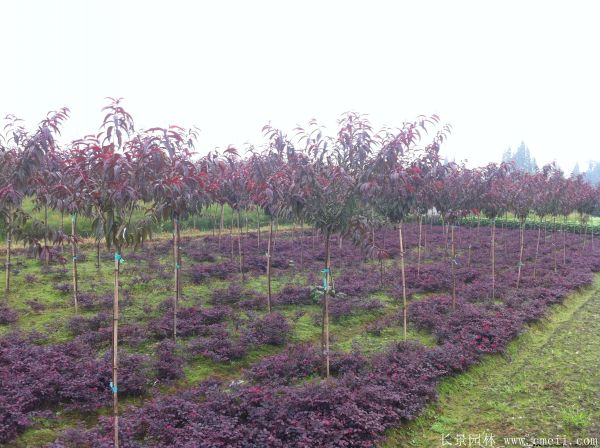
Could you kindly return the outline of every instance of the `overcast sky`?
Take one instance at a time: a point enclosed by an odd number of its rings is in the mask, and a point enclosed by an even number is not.
[[[0,71],[0,115],[14,113],[33,125],[49,110],[65,105],[73,111],[64,131],[65,141],[97,130],[106,96],[123,97],[139,128],[177,124],[187,127],[196,125],[202,130],[199,147],[202,151],[250,142],[261,144],[261,128],[267,121],[288,131],[314,117],[332,129],[340,113],[350,110],[368,114],[374,126],[394,126],[419,114],[438,114],[455,129],[443,152],[448,158],[468,159],[471,165],[500,160],[503,151],[524,141],[542,164],[556,159],[569,173],[577,160],[584,167],[589,159],[600,159],[597,131],[600,120],[600,27],[598,23],[600,8],[595,1],[358,1],[256,1],[133,1],[91,0],[59,1],[3,0],[0,4],[0,37],[2,44]]]

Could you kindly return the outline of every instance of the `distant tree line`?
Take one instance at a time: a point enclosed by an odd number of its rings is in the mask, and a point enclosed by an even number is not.
[[[523,141],[514,152],[510,147],[503,153],[502,162],[512,164],[516,170],[531,173],[539,172],[539,167],[535,158],[531,154],[530,150]],[[574,177],[582,174],[584,179],[591,184],[595,186],[600,185],[600,161],[589,161],[587,169],[582,172],[579,163],[576,163],[571,173]]]
[[[522,141],[521,143],[514,153],[510,147],[503,153],[502,162],[508,163],[512,163],[517,170],[532,173],[539,171],[539,168],[536,159],[531,157],[530,151],[528,147]]]

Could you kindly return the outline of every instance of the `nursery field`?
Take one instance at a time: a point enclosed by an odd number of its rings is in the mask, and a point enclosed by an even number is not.
[[[591,234],[525,229],[522,259],[519,229],[495,227],[493,252],[490,227],[478,226],[446,226],[412,223],[402,225],[408,306],[405,338],[398,230],[390,227],[374,231],[372,244],[385,249],[386,258],[376,258],[350,242],[333,235],[330,242],[331,264],[328,289],[323,287],[326,239],[315,231],[284,228],[275,233],[271,259],[272,312],[268,313],[266,260],[267,240],[253,231],[182,236],[180,246],[181,297],[175,314],[173,306],[173,240],[166,237],[147,242],[138,250],[123,249],[120,267],[119,374],[119,431],[121,447],[196,447],[441,446],[442,434],[495,433],[497,446],[503,446],[499,436],[541,436],[559,433],[572,438],[598,435],[600,381],[598,375],[597,309],[600,304],[600,249]],[[78,246],[78,311],[73,305],[69,246],[65,258],[55,257],[48,263],[27,256],[25,249],[13,249],[11,291],[0,310],[0,443],[12,447],[113,447],[112,363],[114,254],[102,252],[97,269],[95,244]],[[322,302],[329,289],[330,378],[324,370],[322,340],[324,317]],[[174,313],[178,332],[174,338]]]

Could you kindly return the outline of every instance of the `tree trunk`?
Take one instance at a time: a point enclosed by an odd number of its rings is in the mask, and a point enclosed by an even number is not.
[[[300,222],[300,269],[303,270],[303,239],[304,235],[303,224],[304,224],[303,217]]]
[[[269,231],[267,251],[267,264],[266,268],[267,272],[267,285],[268,295],[267,297],[268,313],[272,313],[272,301],[271,303],[272,298],[271,279],[271,260],[272,254],[271,252],[272,248],[273,226],[273,219],[274,218],[270,217]]]
[[[541,236],[542,220],[540,220],[540,223],[538,229],[538,233],[536,246],[536,250],[534,260],[533,278],[535,279],[536,278],[537,264],[539,253],[540,242]]]
[[[114,431],[114,446],[119,448],[119,428],[118,405],[118,334],[119,312],[119,265],[121,261],[120,250],[115,254],[114,277],[114,287],[113,310],[113,325],[112,350],[113,354],[112,365],[112,377],[111,390],[113,394],[113,409]]]
[[[447,259],[448,257],[448,240],[447,236],[445,220],[443,216],[442,217],[442,228],[444,239],[444,258]]]
[[[220,213],[220,222],[218,236],[218,240],[219,248],[221,248],[221,238],[224,226],[224,204],[221,204]]]
[[[72,249],[72,266],[73,288],[73,295],[75,311],[76,315],[78,312],[78,282],[77,259],[77,254],[76,231],[76,214],[71,215],[71,227]]]
[[[181,290],[180,285],[180,240],[180,233],[178,216],[174,216],[173,221],[173,242],[174,268],[174,288],[173,311],[173,339],[177,340],[177,313]]]
[[[44,265],[48,266],[49,262],[49,254],[47,254],[48,246],[47,238],[48,232],[48,209],[47,204],[44,204],[44,249],[46,254],[44,258]]]
[[[556,274],[557,270],[557,264],[556,243],[556,218],[554,215],[553,219],[552,238],[552,246],[554,261],[554,271]]]
[[[325,378],[330,378],[330,355],[329,350],[330,346],[329,327],[329,284],[331,279],[330,264],[330,233],[328,230],[326,234],[325,257],[326,262],[325,273],[325,281],[322,308],[322,346]]]
[[[427,252],[427,227],[425,226],[423,234],[423,252]]]
[[[418,246],[418,250],[417,271],[417,275],[420,276],[421,258],[421,253],[422,233],[422,219],[423,219],[422,215],[419,215],[419,229]]]
[[[525,219],[521,218],[520,223],[520,252],[519,257],[518,272],[516,289],[518,290],[520,286],[521,275],[523,263],[522,264],[523,259],[524,243],[524,220]]]
[[[471,268],[471,262],[472,242],[472,238],[469,238],[468,252],[467,267]],[[475,217],[472,216],[468,234],[471,235],[472,235],[473,222],[473,218]]]
[[[565,215],[563,222],[562,228],[563,238],[563,266],[567,265],[566,264],[566,226],[567,218]]]
[[[454,229],[454,222],[451,225],[451,264],[452,286],[452,303],[453,311],[456,307],[456,277],[455,273],[456,267],[456,252],[455,248]]]
[[[100,241],[97,241],[96,246],[96,268],[99,269],[100,269]]]
[[[10,291],[10,282],[11,260],[11,254],[12,224],[9,217],[8,224],[7,237],[6,241],[7,241],[6,257],[5,268],[5,294],[7,298]]]
[[[491,251],[492,273],[492,300],[496,299],[495,298],[495,236],[496,220],[494,217],[492,220],[491,247]]]
[[[232,212],[230,226],[230,261],[233,262],[234,254],[234,239],[233,235],[234,221],[234,214],[232,209]]]
[[[212,229],[212,233],[214,237],[217,227],[217,212],[211,213],[212,212],[207,212],[207,215],[208,219],[212,225],[211,224]]]
[[[274,224],[275,226],[272,241],[272,250],[274,251],[275,249],[275,245],[279,228],[278,221],[276,218]]]
[[[257,224],[257,248],[260,249],[260,234],[261,236],[260,229],[260,211],[259,207],[256,208]]]
[[[399,233],[400,257],[401,278],[402,284],[403,311],[403,335],[405,342],[407,339],[407,300],[406,289],[405,266],[404,248],[403,239],[403,222],[400,220],[398,229]]]
[[[238,248],[239,266],[240,272],[242,276],[242,281],[245,281],[245,275],[243,267],[243,253],[241,241],[241,236],[243,229],[241,226],[240,215],[240,211],[238,208],[237,214],[238,236]]]

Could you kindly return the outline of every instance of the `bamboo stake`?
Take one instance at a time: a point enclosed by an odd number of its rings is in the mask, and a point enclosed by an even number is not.
[[[534,260],[534,264],[533,277],[535,280],[536,276],[537,268],[537,263],[538,259],[540,242],[541,236],[541,230],[543,221],[541,219],[540,222],[538,229],[538,234],[536,246],[536,250]]]
[[[221,236],[223,231],[224,223],[224,204],[221,204],[220,218],[220,222],[218,236],[218,240],[219,250],[221,247]],[[213,236],[214,234],[214,229],[213,231]]]
[[[456,307],[456,278],[455,271],[456,265],[456,252],[455,248],[454,229],[454,223],[451,224],[451,263],[452,285],[452,307],[454,311]]]
[[[113,338],[112,342],[113,354],[112,379],[111,388],[113,395],[114,446],[119,448],[119,427],[118,404],[118,334],[119,312],[119,265],[122,260],[119,252],[115,253],[114,270],[114,287],[113,310]]]
[[[495,233],[496,223],[496,219],[495,216],[492,220],[491,241],[491,250],[492,272],[492,300],[496,299],[495,298]]]
[[[180,234],[179,229],[179,220],[177,216],[173,216],[173,240],[174,270],[174,288],[173,311],[173,339],[177,340],[177,312],[180,295],[180,245],[179,238]]]
[[[260,211],[259,207],[256,207],[257,223],[257,248],[260,249],[260,234],[261,236],[260,229]]]
[[[242,275],[242,281],[245,281],[245,274],[243,268],[243,252],[241,242],[241,236],[243,229],[241,226],[240,215],[240,209],[238,209],[237,212],[238,237],[237,239],[238,241],[238,248],[239,266],[240,272]]]
[[[420,276],[421,258],[421,254],[422,234],[422,215],[419,215],[419,229],[418,246],[418,250],[417,271],[417,275]]]
[[[403,332],[404,340],[407,341],[407,302],[406,289],[405,266],[404,254],[403,235],[402,231],[403,229],[403,222],[400,220],[398,229],[399,231],[400,257],[401,276],[402,282],[403,308]]]
[[[76,315],[78,312],[78,282],[77,259],[77,254],[76,231],[76,214],[71,214],[71,227],[72,249],[72,265],[73,287],[73,295],[75,311]]]
[[[327,230],[326,237],[326,246],[325,250],[326,256],[326,262],[325,275],[326,281],[323,299],[322,314],[322,347],[324,358],[324,363],[325,377],[330,378],[330,355],[329,351],[330,347],[329,326],[329,284],[331,279],[330,248],[330,232]]]
[[[273,230],[273,219],[274,218],[270,217],[269,233],[266,258],[267,256],[267,283],[268,295],[267,297],[268,313],[272,313],[272,308],[271,301],[272,297],[271,280],[271,257]]]
[[[5,294],[7,298],[10,292],[10,282],[11,260],[11,253],[12,231],[12,224],[10,218],[8,219],[7,242],[6,256],[5,269]]]
[[[520,285],[521,276],[522,268],[523,253],[524,247],[524,218],[521,218],[520,227],[520,253],[519,258],[518,273],[516,289],[518,290]]]

